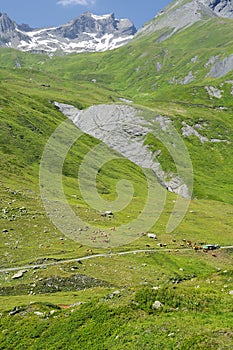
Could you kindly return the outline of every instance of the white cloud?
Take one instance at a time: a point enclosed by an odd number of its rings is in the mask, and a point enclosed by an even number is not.
[[[85,6],[94,5],[96,1],[97,0],[61,0],[57,1],[57,4],[65,6],[72,5],[80,5]]]

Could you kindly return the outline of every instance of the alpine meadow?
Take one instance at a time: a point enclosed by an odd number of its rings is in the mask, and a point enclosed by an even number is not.
[[[130,19],[118,20],[113,14],[98,16],[88,12],[68,23],[56,28],[33,29],[26,25],[20,26],[5,14],[0,14],[0,201],[0,349],[36,350],[73,349],[78,350],[233,349],[233,171],[233,8],[232,1],[192,0],[175,0],[137,31]]]

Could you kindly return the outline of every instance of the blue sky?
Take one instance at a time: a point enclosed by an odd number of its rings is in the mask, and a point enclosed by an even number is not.
[[[63,24],[85,12],[90,11],[98,15],[110,13],[114,12],[116,18],[129,18],[138,29],[146,22],[154,17],[158,11],[165,7],[168,4],[173,0],[95,0],[0,0],[0,12],[6,12],[10,18],[14,20],[19,24],[26,23],[33,27],[44,27],[55,26]]]

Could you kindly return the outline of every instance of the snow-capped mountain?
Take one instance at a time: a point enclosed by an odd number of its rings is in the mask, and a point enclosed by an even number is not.
[[[110,50],[122,46],[131,40],[136,32],[136,28],[129,19],[116,19],[114,14],[110,14],[99,16],[86,12],[75,19],[65,24],[58,27],[34,29],[25,24],[19,25],[5,14],[0,13],[0,46],[15,48],[24,51],[37,52],[41,52],[49,54],[54,54],[55,52],[74,53],[88,51],[101,51]]]

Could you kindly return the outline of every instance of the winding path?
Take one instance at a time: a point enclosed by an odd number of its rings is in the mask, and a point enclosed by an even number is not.
[[[40,264],[27,265],[15,267],[11,267],[0,269],[0,273],[15,271],[23,270],[26,269],[45,268],[51,266],[63,264],[73,262],[83,261],[100,257],[105,257],[118,256],[131,254],[144,253],[149,253],[168,252],[172,250],[168,248],[163,248],[161,249],[156,249],[140,250],[126,251],[114,253],[109,253],[95,254],[82,257],[63,260]],[[182,251],[189,251],[194,250],[191,248],[181,248],[175,250]],[[233,249],[233,246],[222,246],[221,249]]]

